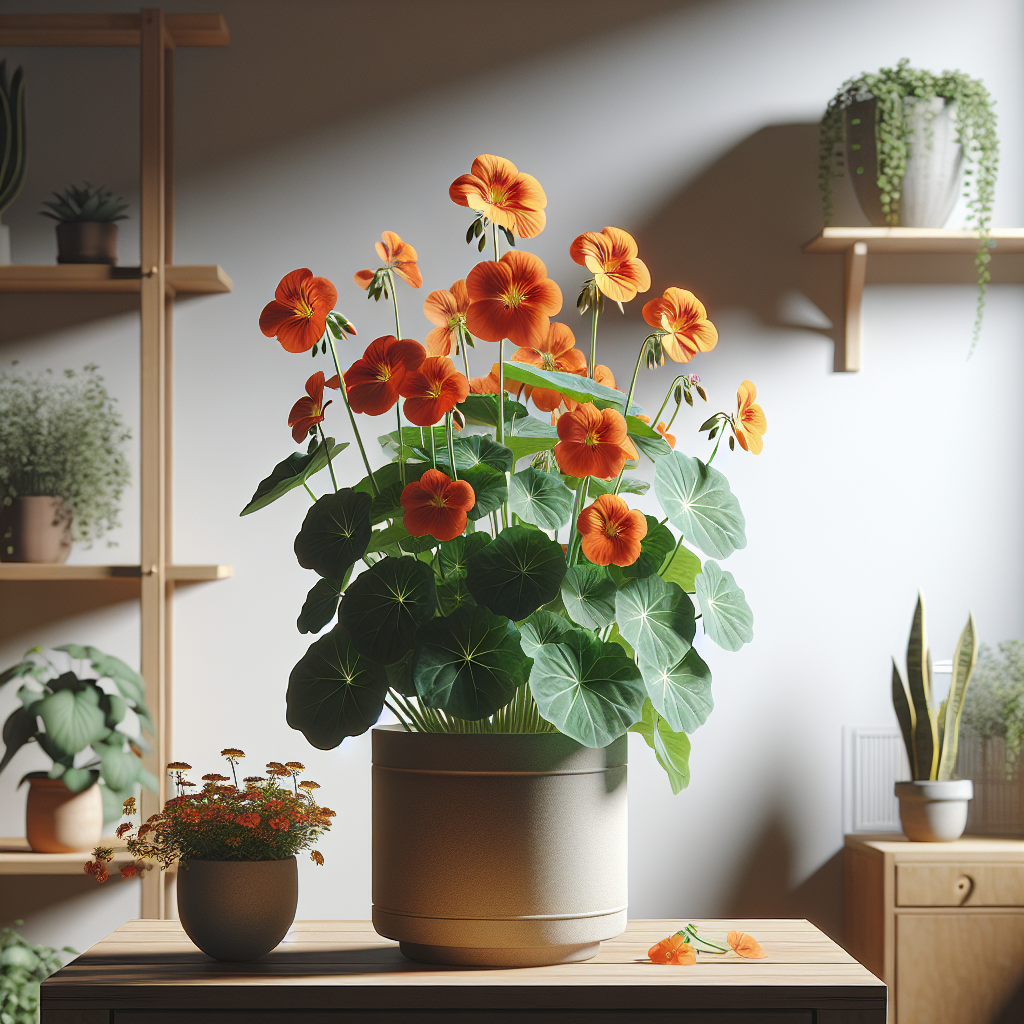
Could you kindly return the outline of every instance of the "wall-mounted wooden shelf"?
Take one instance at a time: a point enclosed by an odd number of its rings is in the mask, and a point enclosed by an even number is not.
[[[74,580],[141,579],[143,573],[140,565],[70,565],[27,563],[0,563],[0,581],[69,581]],[[179,583],[213,581],[229,578],[233,574],[231,565],[169,565],[165,567],[165,576],[168,581]]]
[[[873,252],[892,254],[977,253],[980,239],[975,231],[921,228],[829,227],[802,247],[804,253],[845,254],[845,315],[842,336],[837,342],[835,368],[839,371],[853,372],[861,369],[861,345],[862,337],[861,310],[868,254]],[[992,229],[989,233],[988,246],[995,253],[1024,253],[1024,228]]]
[[[142,15],[127,14],[16,14],[0,15],[0,46],[107,46],[140,47],[142,32]],[[219,14],[164,14],[163,26],[171,46],[208,47],[229,45],[230,37],[224,17]]]
[[[129,293],[141,294],[142,276],[140,267],[114,267],[96,264],[14,265],[0,266],[0,293]],[[233,282],[223,269],[216,265],[167,265],[165,269],[165,285],[169,296],[228,293],[232,290]]]
[[[24,838],[0,838],[0,875],[84,875],[84,864],[91,859],[91,852],[81,852],[50,854],[33,852]],[[112,874],[133,859],[126,849],[123,841],[111,836],[101,839],[99,845],[114,849],[115,853],[109,868]]]

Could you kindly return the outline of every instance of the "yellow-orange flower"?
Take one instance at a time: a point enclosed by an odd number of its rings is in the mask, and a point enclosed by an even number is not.
[[[551,323],[546,337],[535,346],[519,348],[512,357],[513,361],[521,362],[546,370],[558,371],[585,376],[587,369],[586,357],[575,346],[575,338],[569,326],[559,323]],[[556,390],[544,388],[528,388],[528,397],[532,397],[535,405],[540,411],[551,412],[557,408],[563,396]]]
[[[762,435],[766,433],[767,427],[766,418],[761,406],[755,403],[756,387],[750,380],[743,380],[737,391],[737,413],[735,421],[735,435],[741,447],[755,454],[759,454],[763,449]]]
[[[554,448],[554,454],[562,473],[576,477],[594,476],[600,479],[611,479],[622,470],[627,460],[636,456],[635,449],[627,436],[626,421],[620,413],[613,409],[598,410],[592,403],[585,403],[558,416],[557,423],[559,442]]]
[[[424,345],[429,356],[447,356],[458,352],[458,328],[465,325],[467,312],[470,302],[465,279],[460,279],[452,284],[449,290],[437,290],[430,293],[424,303],[423,312],[427,319],[437,326],[426,335]]]
[[[694,949],[685,939],[682,935],[676,934],[663,939],[648,951],[648,955],[653,963],[679,965],[694,965],[696,961],[696,954]]]
[[[644,514],[636,510],[631,510],[620,496],[613,494],[603,494],[581,512],[577,521],[577,529],[582,538],[582,550],[587,559],[594,564],[625,566],[633,564],[640,556],[642,539],[646,536],[648,528]]]
[[[499,382],[498,375],[498,364],[494,363],[490,372],[487,376],[470,378],[470,394],[492,394],[497,395]],[[506,376],[504,382],[504,390],[508,394],[518,398],[525,386],[520,382],[511,379]]]
[[[415,289],[421,287],[423,282],[422,276],[417,264],[417,251],[393,231],[383,231],[382,241],[374,244],[379,257],[384,261],[384,267],[391,270]],[[373,282],[374,270],[361,270],[354,275],[354,282],[365,290]]]
[[[512,231],[519,237],[525,239],[536,237],[545,228],[546,218],[544,211],[547,200],[543,189],[535,178],[519,171],[511,161],[498,156],[483,154],[474,160],[470,174],[460,176],[450,185],[449,194],[454,203],[481,212],[494,223]]]
[[[657,424],[655,428],[667,442],[671,448],[675,449],[676,437],[668,432],[665,423],[662,421]],[[650,425],[650,418],[644,414],[638,414],[637,418]]]
[[[505,254],[500,261],[484,261],[476,265],[466,278],[470,304],[467,316],[467,327],[477,338],[494,342],[507,338],[521,347],[535,347],[546,339],[550,325],[550,317],[561,311],[562,295],[557,284],[548,278],[545,264],[535,254],[514,250]]]
[[[727,941],[729,945],[739,956],[750,959],[757,959],[766,958],[768,955],[754,938],[748,934],[733,930],[727,934]]]
[[[276,337],[287,351],[295,353],[306,352],[321,339],[325,330],[327,314],[333,309],[337,301],[337,292],[333,284],[325,278],[314,277],[309,269],[303,268],[288,273],[278,284],[274,299],[264,307],[259,319],[260,330],[267,337]]]
[[[688,290],[672,287],[666,290],[661,298],[651,300],[643,306],[643,317],[650,326],[669,332],[660,339],[664,350],[669,357],[678,362],[687,362],[699,352],[707,352],[714,348],[718,339],[717,330],[707,317],[705,306]]]
[[[647,267],[638,257],[638,249],[635,241],[631,235],[619,228],[605,227],[600,233],[586,232],[576,237],[569,250],[573,260],[591,271],[598,289],[612,301],[623,302],[633,299],[637,293],[646,291],[650,288],[651,280]]]

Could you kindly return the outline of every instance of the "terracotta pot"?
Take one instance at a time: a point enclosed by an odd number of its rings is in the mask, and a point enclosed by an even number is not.
[[[949,842],[960,838],[966,828],[969,802],[973,796],[973,783],[969,780],[950,780],[946,781],[920,781],[895,783],[895,795],[899,798],[900,816],[904,833],[909,840],[917,842]]]
[[[61,779],[31,777],[26,809],[26,838],[34,852],[50,853],[87,852],[96,847],[102,838],[103,826],[103,804],[99,786],[95,783],[79,793],[71,793]]]
[[[627,868],[626,737],[600,749],[590,749],[559,733],[469,735],[404,732],[398,725],[373,730],[373,925],[380,935],[397,940],[407,958],[437,963],[494,966],[533,966],[589,959],[597,953],[601,941],[619,935],[626,926]]]
[[[117,247],[118,225],[114,222],[83,222],[61,222],[56,225],[58,248],[57,263],[62,264],[117,264]]]
[[[193,859],[177,875],[177,907],[182,926],[189,937],[201,950],[214,959],[231,962],[253,961],[274,949],[282,940],[293,922],[297,906],[298,879],[296,858],[292,858],[264,861],[213,861]]]
[[[49,496],[26,496],[13,498],[11,504],[0,508],[0,562],[65,563],[71,551],[71,520],[63,509],[61,498]]]

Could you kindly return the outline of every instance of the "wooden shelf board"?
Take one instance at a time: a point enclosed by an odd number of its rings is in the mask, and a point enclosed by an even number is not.
[[[141,39],[141,14],[8,14],[0,16],[0,46],[102,46],[139,47]],[[224,18],[221,14],[164,14],[164,21],[167,32],[175,46],[206,47],[230,45],[230,34]]]
[[[13,563],[0,563],[0,581],[55,581],[121,579],[140,579],[142,574],[140,565],[70,565],[27,563]],[[232,566],[215,564],[211,565],[168,565],[166,572],[168,580],[181,583],[213,581],[232,577]]]
[[[141,272],[139,267],[113,267],[100,264],[12,265],[0,266],[0,293],[141,293]],[[166,284],[170,295],[231,293],[234,284],[229,275],[218,265],[167,265],[166,270]]]
[[[977,253],[979,242],[977,232],[968,230],[909,228],[850,227],[829,227],[803,246],[804,253],[843,253],[859,242],[865,243],[868,253]],[[994,253],[1024,253],[1024,228],[1005,228],[990,230],[989,246]]]
[[[24,838],[0,838],[0,875],[75,875],[84,874],[84,864],[92,859],[90,851],[53,854],[33,852]],[[102,838],[98,844],[116,850],[110,868],[116,869],[133,859],[121,840],[111,836]]]

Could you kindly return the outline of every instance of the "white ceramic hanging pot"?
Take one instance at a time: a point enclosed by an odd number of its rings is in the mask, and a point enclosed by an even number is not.
[[[398,941],[407,958],[437,963],[505,967],[533,966],[589,959],[597,953],[600,942],[622,933],[627,921],[627,737],[599,749],[590,749],[559,733],[468,735],[406,732],[397,725],[373,730],[373,925],[379,934]]]
[[[909,840],[916,842],[949,842],[960,838],[966,828],[969,802],[973,796],[973,783],[969,780],[930,781],[896,782],[895,793],[899,800],[901,822],[904,833]]]

